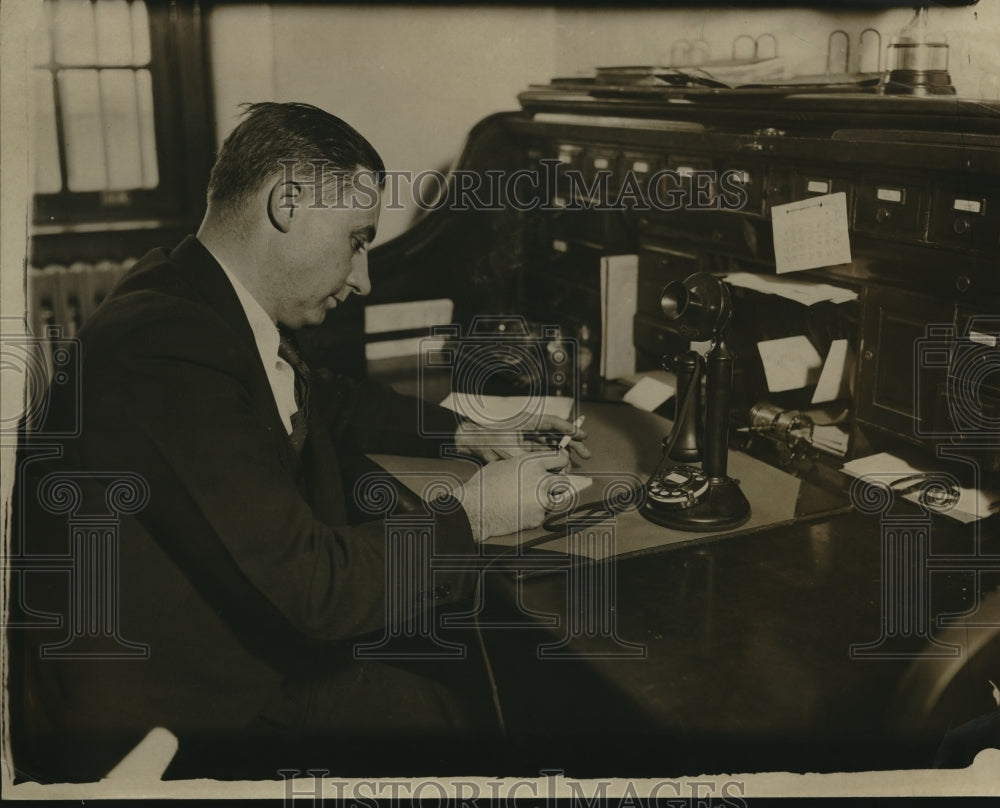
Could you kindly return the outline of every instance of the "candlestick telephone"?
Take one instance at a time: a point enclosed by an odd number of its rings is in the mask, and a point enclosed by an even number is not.
[[[639,512],[654,524],[685,531],[713,531],[736,527],[747,521],[752,510],[737,481],[727,475],[729,414],[733,374],[733,356],[726,346],[724,336],[733,311],[730,289],[719,279],[709,273],[699,272],[663,287],[660,304],[670,330],[690,340],[711,341],[711,347],[704,357],[690,350],[672,358],[664,357],[664,365],[677,370],[677,410],[672,432],[662,442],[664,450],[662,460],[646,484],[646,498]],[[701,393],[702,376],[705,380],[704,413],[702,418]],[[691,465],[700,459],[701,467]]]

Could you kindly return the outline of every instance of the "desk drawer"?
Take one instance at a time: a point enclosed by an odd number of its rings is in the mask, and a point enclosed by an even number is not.
[[[852,208],[854,193],[854,182],[852,176],[843,174],[820,167],[813,168],[797,169],[793,181],[793,196],[795,200],[804,200],[812,197],[843,192],[846,196],[848,216]]]
[[[933,242],[1000,255],[1000,188],[974,188],[939,187],[934,193],[931,213],[930,238]]]
[[[923,212],[926,207],[926,190],[913,184],[908,178],[882,178],[860,180],[856,205],[855,230],[894,239],[923,240]]]

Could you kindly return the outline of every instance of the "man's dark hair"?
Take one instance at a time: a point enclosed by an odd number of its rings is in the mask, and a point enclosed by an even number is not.
[[[341,188],[348,187],[358,168],[372,172],[380,189],[385,184],[385,168],[381,157],[366,139],[345,121],[317,107],[302,103],[263,102],[243,105],[245,117],[224,141],[211,172],[208,188],[208,199],[218,213],[236,212],[243,202],[270,180],[283,174],[289,166],[301,165],[303,170],[316,179],[336,177]]]

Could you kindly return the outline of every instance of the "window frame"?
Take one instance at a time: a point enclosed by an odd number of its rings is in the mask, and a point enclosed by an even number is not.
[[[200,0],[146,0],[150,32],[150,62],[148,66],[152,81],[154,122],[159,180],[157,188],[120,191],[72,191],[65,187],[66,177],[65,148],[62,135],[61,112],[57,113],[57,136],[59,140],[60,172],[65,186],[58,192],[33,194],[33,236],[58,235],[76,231],[93,232],[108,224],[108,230],[191,227],[199,221],[204,211],[204,191],[210,170],[214,140],[214,128],[211,110],[207,46]],[[55,97],[59,104],[58,85]]]

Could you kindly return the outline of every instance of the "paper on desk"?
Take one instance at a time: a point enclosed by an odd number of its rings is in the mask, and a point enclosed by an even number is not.
[[[848,360],[849,352],[847,339],[837,339],[832,342],[821,372],[811,403],[816,404],[832,401],[849,395],[849,385],[850,369]]]
[[[846,193],[840,192],[811,198],[773,207],[771,213],[776,270],[778,274],[814,268],[848,263],[852,261],[850,246],[847,215]]]
[[[655,378],[651,376],[643,376],[634,386],[627,391],[623,398],[625,402],[645,411],[652,412],[665,402],[676,393],[676,384],[661,378]]]
[[[462,393],[451,393],[441,402],[442,406],[470,419],[479,425],[521,430],[529,430],[538,428],[538,419],[543,415],[551,415],[568,420],[573,406],[572,397],[552,396],[493,396]]]
[[[834,424],[828,425],[815,425],[812,430],[811,443],[814,447],[835,455],[842,456],[847,452],[849,441],[849,434],[844,427]]]
[[[969,523],[988,516],[1000,509],[1000,488],[975,489],[956,486],[959,494],[957,503],[937,509],[929,503],[920,503],[921,488],[916,489],[903,495],[905,499],[964,523]],[[894,455],[887,453],[880,453],[854,460],[844,464],[842,471],[852,477],[871,479],[873,483],[888,485],[916,474],[934,474],[934,469],[917,467]],[[939,477],[935,475],[930,478],[951,481],[951,475],[939,471]]]
[[[635,372],[635,349],[633,341],[632,326],[637,304],[638,256],[634,255],[603,256],[601,260],[600,276],[602,316],[602,340],[600,362],[600,375],[607,379],[617,379]]]
[[[821,358],[806,336],[794,336],[757,342],[764,369],[769,392],[779,392],[801,388],[816,382],[823,363]]]
[[[837,304],[858,299],[858,292],[829,284],[804,280],[745,272],[732,272],[725,276],[725,281],[734,286],[745,288],[767,294],[776,295],[808,306],[827,301]]]

